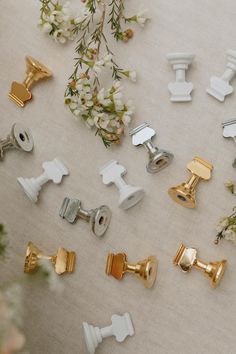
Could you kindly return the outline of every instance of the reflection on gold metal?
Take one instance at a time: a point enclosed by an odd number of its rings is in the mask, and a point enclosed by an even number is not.
[[[197,250],[193,248],[187,248],[182,244],[179,248],[173,261],[175,265],[180,267],[184,272],[189,272],[193,266],[194,267],[204,272],[204,274],[210,278],[210,283],[213,288],[217,287],[224,273],[226,268],[227,260],[224,260],[216,262],[206,262],[197,258]]]
[[[120,253],[116,254],[110,253],[107,258],[106,271],[106,275],[112,275],[115,279],[121,280],[126,272],[129,272],[134,274],[141,278],[146,288],[151,288],[156,280],[157,270],[157,260],[155,256],[151,256],[146,259],[135,264],[129,264],[127,261],[127,257],[125,253]]]
[[[187,208],[195,208],[196,204],[196,200],[195,196],[196,192],[196,186],[200,180],[209,180],[211,177],[211,173],[213,169],[213,165],[199,157],[195,157],[187,166],[187,168],[192,174],[188,181],[179,185],[175,187],[170,188],[168,192],[170,196],[174,201],[183,206]]]
[[[40,260],[44,259],[48,260],[53,264],[55,268],[55,272],[58,274],[62,274],[66,272],[73,272],[74,268],[75,260],[75,252],[70,252],[63,248],[59,248],[56,255],[47,256],[43,254],[43,252],[36,246],[30,241],[27,248],[25,261],[24,268],[24,272],[26,273],[30,273],[35,271],[40,265]]]
[[[33,84],[34,83],[42,79],[48,78],[52,76],[52,74],[50,70],[45,66],[33,58],[29,56],[26,56],[26,77],[23,83],[19,83],[14,81],[11,86],[11,90],[9,94],[9,97],[17,104],[22,107],[24,107],[24,106],[27,101],[31,100],[32,96],[32,94],[30,90]]]

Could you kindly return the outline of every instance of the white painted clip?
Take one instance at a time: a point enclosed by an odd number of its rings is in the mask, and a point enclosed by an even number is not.
[[[94,354],[97,347],[99,343],[101,343],[103,339],[111,336],[115,336],[115,337],[118,342],[123,342],[127,336],[134,336],[134,328],[132,323],[131,316],[127,313],[120,316],[116,314],[112,315],[112,323],[110,326],[102,328],[96,327],[85,322],[83,322],[83,326],[85,339],[87,348],[90,354]]]
[[[225,96],[226,96],[230,94],[234,91],[233,87],[230,84],[230,82],[234,76],[236,71],[236,51],[232,50],[228,50],[227,53],[227,65],[226,69],[224,73],[221,77],[213,76],[211,77],[210,82],[210,87],[206,90],[208,94],[209,94],[221,102],[225,101]]]
[[[40,177],[34,178],[29,178],[31,179],[21,177],[17,178],[17,180],[23,189],[24,191],[31,201],[36,203],[38,200],[38,195],[43,185],[49,181],[50,180],[52,180],[55,184],[59,184],[61,181],[63,176],[69,174],[68,170],[61,161],[57,158],[53,159],[55,160],[44,162],[43,165],[44,173],[39,176]]]
[[[143,198],[145,193],[142,188],[133,186],[126,184],[122,177],[127,172],[124,166],[120,165],[117,161],[112,160],[100,169],[100,174],[103,179],[103,183],[106,185],[110,185],[114,183],[120,192],[119,205],[120,208],[125,210],[137,204]]]
[[[188,53],[182,52],[184,53],[170,53],[166,55],[166,57],[169,62],[173,67],[176,73],[176,81],[168,84],[168,88],[171,95],[171,96],[170,100],[174,102],[187,102],[192,100],[191,93],[193,89],[193,84],[190,82],[186,82],[185,76],[187,70],[189,66],[192,62],[194,58],[194,54]]]

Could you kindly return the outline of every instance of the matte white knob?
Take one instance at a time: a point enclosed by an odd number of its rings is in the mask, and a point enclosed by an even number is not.
[[[61,181],[63,176],[69,174],[68,170],[61,161],[57,158],[55,158],[55,159],[51,161],[45,162],[43,164],[44,173],[39,176],[40,177],[34,178],[29,178],[31,179],[21,177],[17,178],[17,180],[30,200],[36,203],[38,201],[38,197],[39,191],[40,191],[42,186],[50,180],[52,180],[55,184],[59,184]]]
[[[106,185],[110,185],[114,183],[118,189],[120,194],[119,201],[119,207],[124,210],[128,209],[138,203],[143,198],[145,193],[142,188],[133,186],[126,184],[122,177],[127,172],[124,166],[120,165],[117,161],[112,160],[100,169],[100,174],[103,178],[103,183]]]
[[[83,322],[83,326],[85,339],[87,348],[90,354],[94,354],[98,344],[102,342],[103,338],[108,338],[106,337],[114,336],[118,342],[123,342],[127,336],[134,336],[134,328],[132,323],[131,316],[127,313],[120,316],[115,314],[111,317],[112,322],[111,326],[106,327],[102,328],[96,327],[85,322]]]
[[[231,50],[227,50],[227,64],[226,69],[224,73],[221,77],[212,76],[210,80],[210,88],[207,88],[206,92],[221,102],[225,101],[225,96],[229,95],[230,94],[234,91],[233,87],[229,84],[231,80],[234,76],[236,71],[236,51]]]
[[[171,96],[170,100],[174,102],[187,102],[192,100],[191,95],[191,93],[193,89],[193,84],[190,82],[186,82],[185,77],[186,71],[188,67],[192,62],[194,58],[194,55],[190,53],[170,53],[166,55],[167,59],[172,66],[176,73],[176,81],[168,84],[168,88],[171,95]]]

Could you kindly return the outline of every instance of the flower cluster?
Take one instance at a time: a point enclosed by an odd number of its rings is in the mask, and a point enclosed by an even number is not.
[[[235,195],[235,182],[230,180],[230,181],[225,182],[224,184],[227,189],[231,194]]]
[[[94,127],[97,135],[101,137],[106,147],[114,143],[120,143],[121,137],[124,133],[126,126],[130,123],[134,110],[132,102],[124,99],[120,82],[122,79],[127,78],[133,82],[136,82],[136,72],[132,70],[123,69],[115,62],[114,55],[109,48],[109,44],[105,34],[105,26],[109,26],[113,37],[117,40],[121,40],[126,42],[133,37],[134,31],[129,28],[122,28],[127,23],[136,23],[144,26],[148,19],[146,10],[139,11],[137,15],[129,17],[125,17],[124,12],[124,0],[112,0],[108,1],[94,0],[86,0],[82,1],[85,5],[83,17],[77,18],[75,31],[79,36],[76,49],[75,68],[69,79],[65,94],[65,102],[75,117],[84,120],[89,128]],[[111,87],[106,88],[100,84],[102,73],[106,69],[110,69],[112,82]]]
[[[225,239],[230,241],[234,243],[236,246],[236,212],[234,207],[233,212],[230,216],[224,217],[222,217],[219,221],[218,226],[217,224],[216,231],[218,232],[216,238],[215,243],[218,244],[221,239]]]
[[[63,5],[58,1],[54,3],[53,1],[49,0],[40,0],[42,4],[41,9],[41,14],[39,22],[39,26],[41,27],[43,31],[54,38],[58,42],[63,44],[67,42],[67,40],[72,40],[76,37],[75,29],[77,25],[77,19],[70,17],[69,10],[70,3],[68,1]]]
[[[89,80],[86,75],[82,75],[77,81],[72,81],[70,84],[70,90],[65,101],[69,108],[76,118],[82,118],[90,128],[94,127],[106,146],[113,142],[119,144],[121,135],[124,133],[124,127],[130,123],[132,114],[134,113],[134,108],[131,101],[124,102],[121,84],[120,81],[114,81],[111,87],[107,89],[102,88],[98,91],[94,90]]]

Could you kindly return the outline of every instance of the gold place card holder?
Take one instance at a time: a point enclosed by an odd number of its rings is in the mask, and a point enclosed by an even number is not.
[[[157,260],[155,256],[150,256],[146,259],[135,264],[128,263],[126,253],[120,253],[116,254],[110,253],[107,258],[106,269],[106,275],[112,275],[115,279],[121,280],[125,273],[130,273],[134,274],[140,278],[143,282],[144,286],[147,288],[151,288],[154,284],[156,279],[157,271]]]
[[[24,107],[27,102],[32,99],[31,86],[32,88],[33,84],[40,80],[44,79],[49,78],[52,76],[52,72],[44,65],[32,57],[30,56],[26,56],[26,77],[22,84],[15,81],[12,83],[11,88],[9,95],[9,96],[18,106],[23,107]]]
[[[201,271],[209,278],[211,286],[214,288],[218,286],[224,274],[227,264],[227,260],[218,261],[212,262],[207,262],[197,258],[197,250],[194,248],[188,248],[181,244],[175,256],[173,261],[174,265],[179,266],[183,272],[190,272],[193,267]]]
[[[191,174],[191,175],[187,182],[185,182],[175,187],[170,188],[168,192],[171,198],[177,203],[187,208],[196,208],[196,187],[200,180],[208,181],[211,177],[211,173],[213,169],[213,165],[199,157],[195,157],[189,164],[188,162],[187,168]]]
[[[28,244],[26,254],[24,268],[24,273],[32,273],[36,271],[40,266],[40,260],[47,260],[53,264],[56,274],[60,275],[67,272],[70,273],[74,271],[75,261],[75,256],[76,258],[75,252],[71,251],[67,251],[66,249],[62,247],[58,249],[56,254],[47,256],[35,245],[30,241]]]

